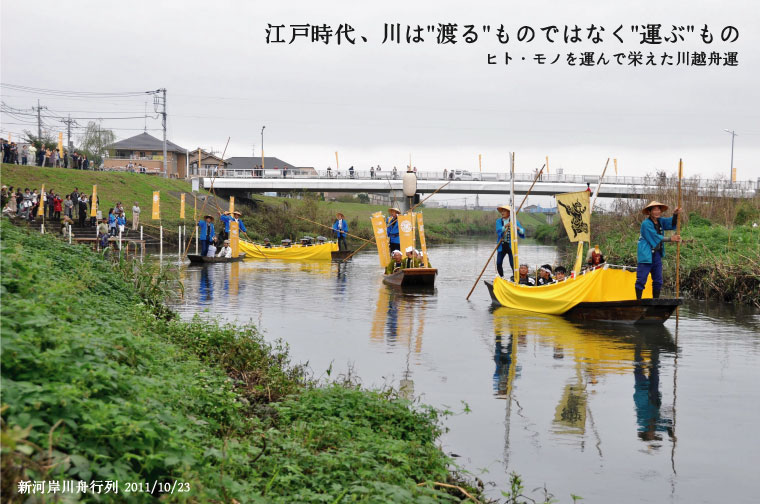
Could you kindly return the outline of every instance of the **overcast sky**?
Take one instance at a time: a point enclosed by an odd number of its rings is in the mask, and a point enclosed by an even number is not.
[[[517,171],[529,171],[549,156],[551,168],[563,167],[566,173],[600,174],[607,156],[619,158],[620,175],[639,175],[661,169],[675,172],[679,156],[684,158],[686,175],[729,175],[731,138],[724,128],[737,130],[734,158],[740,180],[760,178],[760,9],[750,0],[613,2],[607,1],[377,1],[133,1],[129,2],[2,0],[2,82],[45,89],[110,92],[168,88],[169,139],[186,148],[222,149],[229,135],[228,156],[260,155],[262,125],[266,125],[265,152],[300,166],[335,167],[335,151],[339,151],[341,167],[404,166],[410,154],[419,170],[477,169],[478,154],[483,154],[483,171],[507,171],[509,151],[517,152]],[[38,97],[55,114],[71,114],[75,117],[144,115],[146,98],[84,100],[1,89],[4,103],[30,112]],[[316,44],[301,39],[293,44],[266,44],[266,24],[350,24],[369,41],[353,45]],[[424,44],[382,44],[384,23],[418,24],[459,23],[458,44],[436,45],[435,34],[424,32]],[[685,42],[644,45],[629,26],[661,22],[666,37],[672,25],[708,25],[716,39],[705,46],[698,33],[687,33]],[[659,66],[661,54],[680,51],[738,51],[739,67]],[[541,26],[604,26],[603,43],[564,44],[561,30],[554,45],[545,41]],[[567,52],[603,52],[611,64],[595,68],[567,66]],[[655,52],[658,67],[617,66],[613,53]],[[103,119],[103,126],[114,128],[119,139],[141,132],[145,120]],[[20,132],[33,117],[2,115],[2,136]],[[465,23],[478,26],[479,41],[468,45],[460,39]],[[728,24],[738,27],[739,39],[731,44],[720,41],[720,30]],[[517,42],[517,29],[527,24],[537,31],[534,43]],[[495,31],[503,23],[511,40],[504,46],[497,41]],[[535,53],[547,54],[546,66],[532,61]],[[487,54],[496,54],[500,65],[487,65]],[[51,117],[45,122],[63,132],[63,125]],[[161,122],[151,117],[147,128],[159,128]],[[620,25],[621,44],[610,33]],[[502,65],[505,50],[514,60]],[[146,108],[153,114],[152,98]],[[560,54],[557,64],[547,64]]]

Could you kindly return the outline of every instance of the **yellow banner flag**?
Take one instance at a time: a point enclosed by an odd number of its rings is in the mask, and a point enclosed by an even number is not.
[[[160,220],[160,191],[154,191],[153,194],[152,217],[153,220]]]
[[[413,218],[411,213],[408,213],[398,216],[398,221],[400,240],[400,245],[401,251],[405,256],[405,252],[408,247],[414,248],[415,241],[414,232]]]
[[[44,219],[44,200],[46,196],[45,195],[45,187],[43,183],[39,195],[39,203],[37,215],[39,216],[43,216]]]
[[[234,212],[234,206],[235,200],[234,196],[230,196],[229,201],[229,210],[230,214],[233,214]]]
[[[377,212],[371,215],[371,221],[378,251],[380,265],[384,268],[387,266],[390,261],[389,241],[386,228],[385,218],[382,212]]]
[[[424,231],[423,213],[417,213],[417,219],[418,229],[423,257],[425,267],[429,267],[427,250],[426,247],[426,241]]]
[[[62,132],[59,132],[58,142],[58,146],[59,154],[61,158],[64,156],[63,147],[63,137]]]
[[[559,213],[569,238],[570,242],[586,242],[590,241],[590,191],[580,191],[580,192],[557,194],[556,199]]]
[[[232,250],[232,257],[238,257],[239,253],[239,225],[237,221],[230,221],[230,232],[229,234],[230,246]]]
[[[91,202],[90,217],[96,217],[97,215],[97,185],[93,185],[92,195]]]
[[[618,175],[618,171],[617,160],[615,157],[614,162],[614,168],[616,176]]]
[[[181,196],[180,215],[180,219],[185,219],[185,213],[186,197],[185,193],[182,193]]]

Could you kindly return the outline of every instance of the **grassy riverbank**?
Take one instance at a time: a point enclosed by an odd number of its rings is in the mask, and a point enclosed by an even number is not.
[[[150,220],[153,191],[161,191],[161,223],[164,227],[164,235],[167,241],[176,243],[178,226],[184,223],[179,218],[181,193],[187,193],[186,224],[192,227],[193,201],[190,182],[145,175],[114,172],[99,172],[3,164],[0,177],[3,184],[16,187],[39,188],[42,184],[64,196],[76,187],[90,195],[93,185],[97,185],[101,208],[105,212],[118,201],[122,202],[130,217],[132,204],[137,201],[142,209],[142,221],[146,232],[157,236],[159,221]],[[387,214],[387,207],[360,203],[319,201],[315,193],[303,193],[303,199],[265,196],[256,195],[254,201],[236,202],[236,208],[242,210],[249,237],[258,241],[266,237],[273,241],[289,238],[295,240],[305,235],[331,237],[328,229],[300,220],[298,215],[331,227],[337,211],[344,212],[352,233],[367,239],[373,238],[369,216],[379,210]],[[450,242],[457,236],[480,235],[493,236],[497,213],[472,210],[453,210],[442,208],[423,208],[427,240],[431,243]],[[536,227],[545,222],[545,216],[536,214],[520,214],[520,220],[531,237]],[[217,216],[216,204],[208,203],[204,212]],[[200,196],[197,202],[198,213],[204,207]],[[218,204],[225,210],[229,206],[225,200]]]
[[[306,369],[291,363],[284,345],[267,343],[255,327],[224,325],[198,319],[186,323],[175,319],[162,303],[171,285],[168,271],[125,261],[115,265],[86,249],[13,227],[4,221],[0,227],[2,254],[2,494],[5,502],[24,501],[16,492],[20,480],[119,480],[119,495],[100,494],[106,501],[153,501],[150,493],[124,493],[128,483],[182,482],[166,500],[192,502],[442,502],[459,500],[460,493],[447,494],[432,482],[451,482],[450,461],[435,445],[441,432],[438,412],[395,397],[392,393],[365,391],[349,385],[317,385],[308,378]]]

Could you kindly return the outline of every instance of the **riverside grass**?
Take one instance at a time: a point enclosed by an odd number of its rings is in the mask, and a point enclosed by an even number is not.
[[[2,280],[2,493],[5,502],[22,502],[27,498],[16,494],[19,480],[119,480],[120,494],[84,495],[86,501],[149,502],[158,497],[171,502],[457,502],[458,496],[418,483],[450,480],[450,460],[434,444],[441,433],[439,412],[384,393],[333,384],[320,387],[307,379],[304,368],[290,364],[286,346],[266,343],[254,325],[239,327],[197,318],[188,323],[173,319],[171,312],[156,309],[154,301],[138,295],[128,274],[152,276],[140,269],[139,263],[115,265],[87,249],[11,226],[4,220],[0,225]],[[123,493],[127,482],[171,482],[177,480],[189,483],[189,492],[153,496],[147,493]],[[142,289],[145,297],[166,295],[159,288]]]

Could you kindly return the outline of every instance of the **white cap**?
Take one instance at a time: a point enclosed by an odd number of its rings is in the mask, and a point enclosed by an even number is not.
[[[405,251],[407,253],[415,251],[413,250],[415,249],[411,246],[407,247]]]

